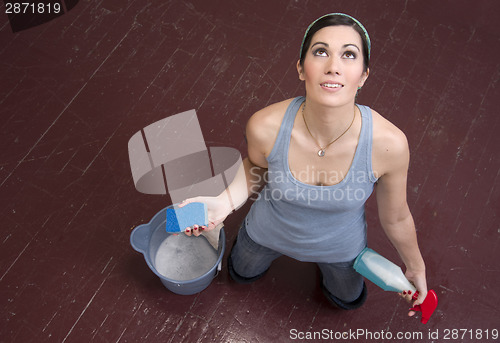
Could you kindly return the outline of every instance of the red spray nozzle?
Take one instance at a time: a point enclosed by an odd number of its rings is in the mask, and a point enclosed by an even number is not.
[[[421,321],[421,323],[426,324],[432,315],[436,308],[438,303],[437,295],[436,294],[433,290],[429,290],[427,295],[423,303],[419,305],[414,306],[414,307],[410,309],[414,311],[418,311],[422,312]],[[415,293],[412,298],[415,300],[418,298],[418,292],[415,292]]]

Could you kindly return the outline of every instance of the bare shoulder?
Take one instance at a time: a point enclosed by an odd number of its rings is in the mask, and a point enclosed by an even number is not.
[[[246,128],[246,133],[250,159],[256,164],[262,167],[267,167],[267,162],[265,162],[265,158],[269,155],[273,147],[279,132],[279,129],[287,108],[293,99],[289,99],[270,105],[258,111],[252,115],[248,121]]]
[[[372,158],[373,168],[376,173],[381,176],[394,169],[407,168],[409,160],[409,151],[408,142],[405,134],[397,127],[392,123],[377,112],[372,109],[373,127],[373,137]]]
[[[258,111],[251,116],[247,124],[247,128],[253,129],[257,129],[259,131],[271,128],[272,129],[278,128],[280,126],[287,108],[293,99],[288,99],[286,100],[272,104]]]

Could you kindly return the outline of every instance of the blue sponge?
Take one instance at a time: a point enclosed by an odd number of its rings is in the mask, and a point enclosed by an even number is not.
[[[166,212],[166,232],[183,232],[187,227],[191,227],[195,225],[206,226],[208,223],[207,209],[206,204],[198,202],[194,202],[186,205],[181,208],[177,204],[167,207]]]

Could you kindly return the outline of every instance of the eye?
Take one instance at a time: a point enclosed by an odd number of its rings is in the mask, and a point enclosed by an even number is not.
[[[356,53],[352,51],[346,51],[345,53],[344,51],[343,57],[347,58],[348,59],[355,59],[356,57]]]
[[[313,55],[316,56],[327,57],[328,55],[328,53],[327,53],[326,49],[323,48],[319,48],[313,51]]]

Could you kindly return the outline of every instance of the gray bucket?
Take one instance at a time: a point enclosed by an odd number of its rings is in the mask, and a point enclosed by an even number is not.
[[[132,247],[143,254],[149,268],[158,276],[165,287],[176,294],[187,295],[196,294],[207,288],[220,269],[225,247],[225,237],[224,228],[220,230],[218,250],[214,249],[207,239],[201,235],[197,237],[193,236],[189,237],[182,233],[176,235],[166,232],[166,207],[153,217],[149,223],[137,226],[131,233],[130,240]]]

